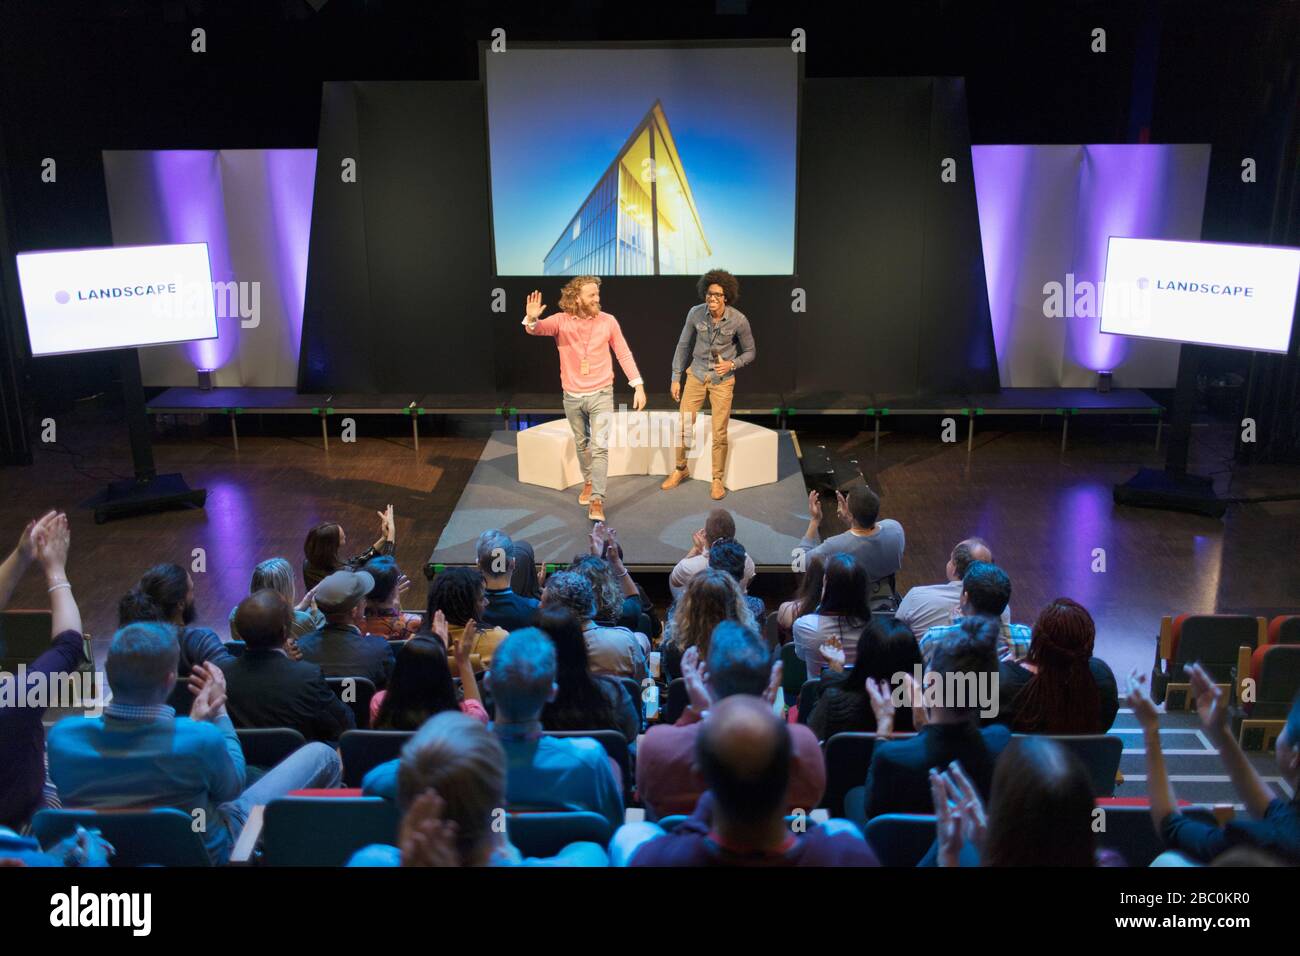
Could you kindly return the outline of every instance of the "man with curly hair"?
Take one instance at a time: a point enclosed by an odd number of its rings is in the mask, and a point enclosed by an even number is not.
[[[681,439],[677,447],[676,468],[661,485],[663,490],[673,489],[687,478],[687,448],[694,428],[694,418],[708,397],[712,418],[712,479],[711,498],[717,500],[725,497],[724,474],[728,444],[728,424],[733,400],[736,370],[753,362],[756,354],[752,332],[747,317],[733,306],[739,298],[739,283],[735,276],[724,270],[710,270],[698,280],[697,290],[703,302],[689,309],[673,360],[671,392],[673,400],[679,402],[682,424]],[[686,374],[685,390],[681,384],[683,370]]]
[[[588,517],[594,521],[605,521],[603,505],[606,494],[609,436],[614,414],[613,391],[614,375],[611,348],[634,390],[633,409],[639,411],[646,406],[646,394],[634,357],[615,317],[600,310],[600,277],[582,275],[569,280],[560,293],[560,312],[539,321],[545,309],[540,291],[534,291],[528,296],[523,324],[528,334],[554,336],[559,352],[564,409],[573,434],[584,481],[577,503],[588,506]]]

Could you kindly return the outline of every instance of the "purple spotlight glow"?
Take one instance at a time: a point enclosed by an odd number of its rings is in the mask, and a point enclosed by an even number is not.
[[[236,280],[231,267],[218,154],[216,150],[169,150],[154,152],[153,157],[155,187],[168,243],[207,242],[213,282],[226,282]],[[224,365],[234,353],[239,316],[225,317],[218,314],[218,339],[189,343],[185,350],[197,368],[217,369]]]

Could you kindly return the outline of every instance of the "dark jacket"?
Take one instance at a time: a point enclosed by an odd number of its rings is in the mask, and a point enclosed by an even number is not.
[[[386,640],[378,636],[361,634],[357,627],[328,624],[299,638],[298,645],[305,660],[317,664],[325,677],[365,677],[373,682],[377,690],[384,689],[395,662],[394,652]]]
[[[959,762],[983,799],[987,801],[996,759],[1012,738],[1009,730],[1000,724],[980,728],[973,720],[958,723],[927,725],[913,737],[879,743],[874,748],[866,782],[865,811],[867,819],[883,813],[930,814],[934,812],[929,777],[930,768],[944,769],[954,759]]]
[[[224,673],[235,659],[226,648],[220,637],[209,628],[178,626],[176,630],[179,647],[177,674],[178,682],[166,702],[175,709],[177,716],[188,716],[195,695],[188,689],[188,677],[197,665],[210,662],[216,664]]]
[[[821,691],[816,705],[807,719],[808,725],[821,741],[827,740],[839,732],[862,732],[875,733],[877,725],[871,703],[865,691],[845,689],[847,675],[839,674],[828,668],[821,675]],[[893,730],[898,733],[909,733],[913,731],[911,707],[901,707],[896,710]]]
[[[225,669],[227,689],[227,709],[233,723],[240,728],[272,728],[285,727],[297,730],[309,741],[334,742],[344,730],[355,729],[355,719],[351,709],[343,703],[327,684],[319,666],[305,661],[295,661],[279,650],[251,649]]]
[[[487,606],[482,615],[481,625],[500,627],[509,632],[530,626],[540,603],[539,599],[523,597],[517,594],[510,588],[484,590]]]

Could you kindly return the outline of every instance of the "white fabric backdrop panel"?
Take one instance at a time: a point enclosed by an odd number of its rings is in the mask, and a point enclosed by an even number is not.
[[[218,340],[140,349],[143,382],[150,386],[194,386],[197,368],[214,368],[214,383],[223,386],[296,386],[315,169],[315,150],[167,150],[103,152],[114,243],[124,245],[207,241],[215,283],[228,284],[217,290]]]
[[[981,235],[1000,380],[1004,387],[1094,387],[1099,369],[1111,369],[1116,387],[1171,387],[1175,382],[1179,345],[1100,334],[1098,284],[1104,279],[1107,242],[1111,236],[1199,240],[1210,154],[1209,145],[1104,144],[1092,145],[972,146]],[[1082,307],[1087,314],[1045,316],[1046,284],[1061,283],[1063,300]],[[1092,285],[1091,308],[1082,295],[1085,282]]]

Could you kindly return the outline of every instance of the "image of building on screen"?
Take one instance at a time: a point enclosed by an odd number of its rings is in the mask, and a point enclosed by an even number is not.
[[[544,257],[543,275],[688,275],[708,271],[711,251],[682,161],[661,104],[657,99],[634,129]]]

